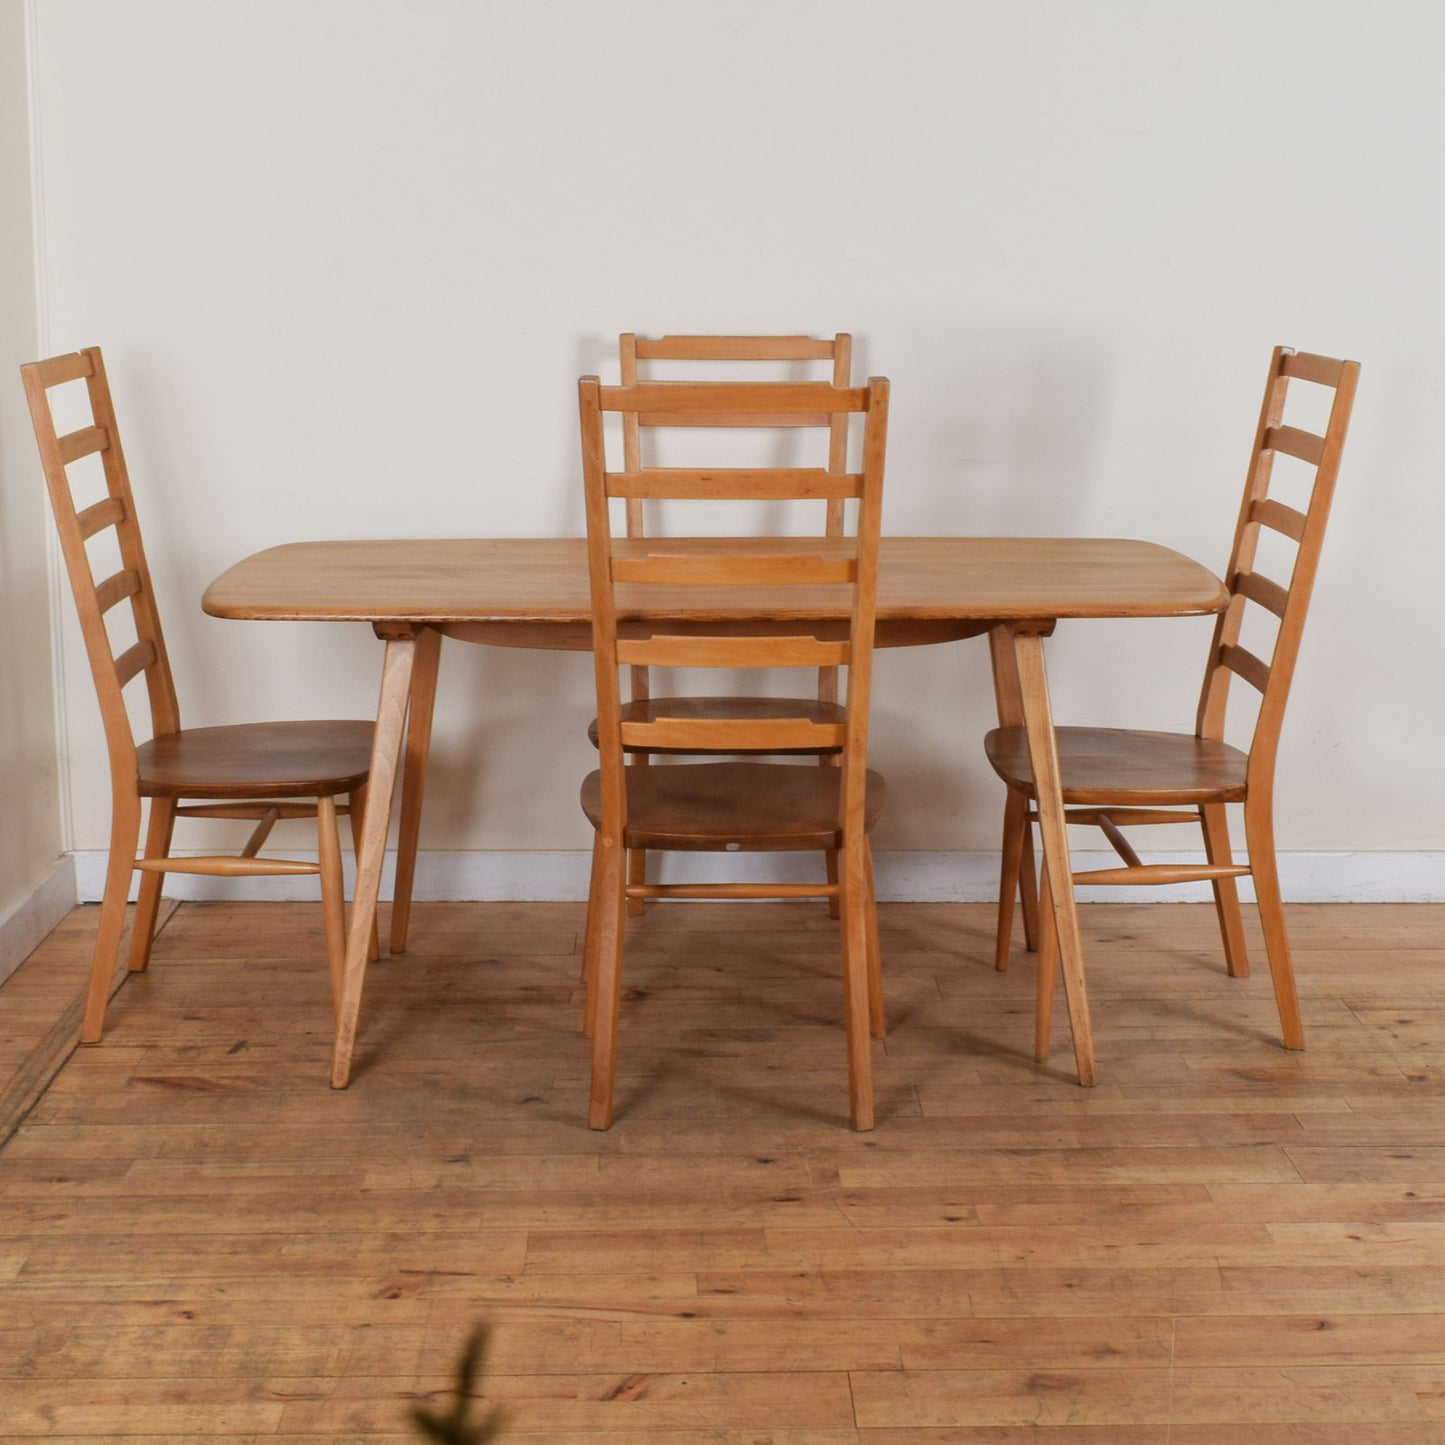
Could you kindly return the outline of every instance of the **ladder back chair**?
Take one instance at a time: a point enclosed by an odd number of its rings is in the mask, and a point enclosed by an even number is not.
[[[851,336],[841,333],[830,339],[798,335],[673,335],[651,338],[625,332],[619,339],[619,368],[622,384],[670,379],[660,373],[685,370],[689,379],[763,379],[757,372],[787,372],[789,380],[817,379],[821,369],[836,386],[848,385],[851,365]],[[427,630],[419,640],[413,679],[401,794],[389,945],[394,954],[406,951],[439,662],[440,634]],[[800,705],[819,718],[841,719],[835,668],[819,670],[816,698],[802,703],[771,698],[697,698],[689,705],[703,716],[722,708],[757,717],[795,715]],[[833,473],[844,470],[847,447],[846,417],[777,416],[766,423],[775,439],[821,428],[828,442],[820,457]],[[625,470],[638,471],[658,432],[701,425],[695,417],[628,414],[621,421]],[[630,668],[630,696],[639,716],[646,715],[651,691],[647,668]],[[641,537],[656,520],[645,515],[644,499],[634,497],[626,505],[626,534]],[[820,518],[824,535],[838,535],[842,527],[843,501],[827,497]],[[646,850],[636,850],[628,861],[633,881],[645,881]],[[747,424],[747,417],[709,421],[709,425],[737,427]],[[645,764],[650,754],[646,749],[630,748],[632,761]],[[829,878],[836,878],[836,858],[828,856]],[[628,910],[641,913],[642,900],[632,900]],[[595,720],[589,731],[595,745],[598,735]],[[700,378],[699,371],[720,373]]]
[[[850,382],[852,337],[844,332],[827,339],[801,335],[673,335],[651,338],[625,332],[619,339],[619,369],[623,386],[669,379],[667,372],[686,372],[684,379],[698,379],[699,369],[717,370],[717,381],[746,371],[751,379],[763,368],[812,375],[825,368],[833,387],[846,387]],[[817,671],[816,696],[807,699],[754,696],[669,699],[669,706],[703,717],[725,715],[773,718],[806,715],[821,721],[841,721],[837,669],[825,666]],[[628,472],[641,470],[648,441],[663,441],[659,432],[701,426],[758,429],[759,418],[626,413],[622,418],[623,461]],[[762,429],[777,439],[787,435],[792,445],[801,440],[800,432],[825,433],[826,448],[816,448],[830,473],[841,474],[847,469],[848,417],[836,413],[829,415],[770,416]],[[629,669],[630,716],[645,720],[651,707],[651,682],[646,667]],[[844,522],[844,500],[837,497],[820,498],[822,535],[841,536]],[[646,536],[650,521],[643,498],[630,498],[625,507],[627,536]],[[636,850],[629,855],[629,878],[640,883],[646,880],[646,850]],[[646,764],[650,752],[641,746],[627,749],[632,762]],[[837,857],[829,852],[826,861],[830,881],[837,881]],[[832,762],[837,750],[816,747],[807,749]],[[643,900],[631,900],[628,911],[641,913]],[[789,375],[788,380],[807,379],[802,375]],[[836,899],[829,910],[837,915]]]
[[[293,721],[182,729],[178,703],[101,351],[92,349],[24,365],[21,370],[54,517],[100,707],[111,774],[112,820],[107,872],[81,1035],[83,1043],[99,1042],[118,961],[132,872],[141,872],[129,952],[129,971],[144,971],[149,961],[165,872],[216,876],[319,874],[333,1008],[337,1008],[344,951],[344,902],[337,814],[350,810],[353,831],[359,827],[369,771],[373,726],[371,721]],[[177,817],[242,819],[257,825],[238,855],[180,856],[170,852]],[[312,816],[317,818],[318,862],[257,856],[277,820]],[[84,381],[87,423],[62,434],[57,430],[56,390]],[[138,743],[127,703],[127,686],[138,678],[144,683],[135,705],[149,713],[150,738]],[[136,857],[145,800],[150,810],[143,853]]]
[[[1359,364],[1276,347],[1270,365],[1225,581],[1231,600],[1216,622],[1192,734],[1077,727],[1056,729],[1062,791],[1069,822],[1098,826],[1120,857],[1120,867],[1074,873],[1075,884],[1131,885],[1207,881],[1211,884],[1230,976],[1248,976],[1248,964],[1236,878],[1251,875],[1286,1048],[1305,1047],[1278,878],[1273,827],[1273,785],[1282,721],[1308,609],[1358,378]],[[1023,729],[1007,726],[988,733],[985,744],[989,761],[1007,786],[996,954],[997,968],[1007,964],[1015,892],[1022,891],[1027,935],[1034,933],[1029,913],[1037,905],[1038,983],[1035,1046],[1039,1061],[1047,1056],[1057,955],[1046,881],[1038,897],[1033,890],[1034,779]],[[1201,825],[1206,860],[1204,864],[1143,863],[1121,831],[1125,827],[1186,822]],[[1248,684],[1258,695],[1247,750],[1224,742],[1226,712],[1235,679]],[[1287,423],[1287,401],[1302,383],[1328,408],[1322,432]],[[1263,536],[1292,563],[1283,583],[1266,575],[1257,556]],[[1242,804],[1247,861],[1235,862],[1228,831],[1227,804]],[[1294,487],[1305,499],[1298,508],[1279,499],[1276,459],[1290,457]]]
[[[579,389],[598,714],[599,767],[582,784],[582,807],[596,830],[585,945],[586,1027],[593,1040],[589,1124],[606,1129],[612,1121],[625,917],[629,900],[695,898],[821,898],[840,902],[850,1122],[859,1130],[873,1127],[870,1031],[881,1036],[883,1020],[868,832],[883,808],[884,780],[867,769],[868,718],[888,388],[880,378],[853,389],[818,383],[647,383],[611,388],[584,377]],[[695,424],[770,426],[778,416],[864,416],[859,471],[782,467],[729,468],[607,467],[604,415],[700,418]],[[820,538],[737,536],[655,539],[614,534],[611,502],[671,498],[699,501],[783,500],[809,497],[854,502],[854,534]],[[848,668],[842,713],[820,716],[803,701],[779,712],[707,708],[652,697],[645,711],[623,701],[619,668]],[[650,883],[627,876],[625,854],[636,849],[716,852],[821,850],[839,855],[839,876],[822,883]],[[846,589],[849,625],[825,627],[809,616],[821,589]],[[626,752],[638,748],[653,752],[730,755],[724,760],[662,760],[650,767],[627,766]],[[835,752],[834,768],[766,756]]]

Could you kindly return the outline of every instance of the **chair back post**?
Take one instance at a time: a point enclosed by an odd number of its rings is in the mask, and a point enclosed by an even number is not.
[[[605,441],[599,377],[591,376],[579,379],[579,401],[595,681],[598,709],[598,741],[605,817],[617,820],[616,842],[626,821],[626,799],[621,777],[622,747],[620,729],[621,692],[618,675],[616,610],[611,577],[611,520],[607,489]]]
[[[850,655],[846,693],[847,739],[844,755],[845,790],[844,837],[862,837],[866,780],[874,634],[876,625],[878,565],[890,385],[886,378],[871,378],[868,383],[868,403],[863,435],[862,482],[857,529],[857,582],[850,628]]]
[[[136,741],[123,689],[139,672],[144,674],[153,736],[180,731],[179,708],[101,351],[94,348],[20,367],[54,518],[101,711],[114,786],[131,796],[136,770]],[[58,385],[85,380],[92,424],[59,436],[49,393]],[[79,511],[66,468],[84,457],[100,454],[107,497]],[[97,582],[85,543],[113,526],[122,566],[118,572]],[[129,600],[136,636],[135,644],[117,658],[106,628],[105,614],[122,600]]]
[[[1206,667],[1196,725],[1197,736],[1222,740],[1231,682],[1237,676],[1251,683],[1261,694],[1249,750],[1248,787],[1251,797],[1269,797],[1284,714],[1312,593],[1358,379],[1359,364],[1276,347],[1272,356],[1242,503],[1225,578],[1232,600],[1217,620]],[[1328,420],[1322,436],[1284,424],[1289,385],[1296,380],[1331,387],[1333,394]],[[1270,498],[1274,459],[1279,450],[1314,466],[1314,475],[1304,512]],[[1296,543],[1294,565],[1284,586],[1256,572],[1255,563],[1261,531],[1266,526]],[[1239,644],[1245,613],[1251,603],[1263,606],[1276,617],[1277,630],[1269,658],[1264,661]]]

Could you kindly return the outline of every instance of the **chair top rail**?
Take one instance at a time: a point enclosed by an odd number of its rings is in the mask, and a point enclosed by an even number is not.
[[[734,429],[815,430],[829,427],[836,417],[819,413],[731,413],[725,414],[703,412],[627,413],[627,421],[635,421],[638,427],[652,429],[708,429],[721,430]],[[840,412],[835,415],[842,418],[846,413]]]
[[[47,389],[72,381],[88,378],[94,375],[94,363],[88,352],[77,352],[25,365],[22,369],[35,375],[41,387]]]
[[[627,333],[623,340],[631,339],[637,359],[738,361],[831,360],[839,343],[851,340],[845,332],[834,338],[822,339],[804,335],[710,335],[680,334],[649,338]]]
[[[1347,367],[1357,368],[1358,364],[1311,353],[1299,353],[1286,351],[1281,358],[1281,371],[1286,377],[1337,387]]]
[[[869,405],[869,387],[838,387],[826,382],[649,381],[630,386],[599,386],[599,408],[605,412],[637,413],[660,416],[683,414],[753,415],[770,418],[807,413],[832,414],[865,412]]]

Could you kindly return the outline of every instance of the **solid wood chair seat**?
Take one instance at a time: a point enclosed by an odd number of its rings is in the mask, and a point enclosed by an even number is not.
[[[846,723],[846,709],[840,704],[815,698],[786,698],[755,696],[716,697],[687,697],[635,699],[622,705],[620,715],[621,722],[652,722],[662,718],[687,719],[738,719],[760,721],[803,719],[815,723]],[[769,755],[786,755],[790,752],[815,756],[842,750],[813,748],[794,750],[768,748]],[[598,741],[598,724],[595,716],[589,725],[588,736],[595,747]],[[673,751],[654,746],[635,750],[624,744],[624,751],[645,751],[659,754]]]
[[[1184,734],[1108,728],[1060,727],[1056,731],[1063,801],[1068,804],[1106,804],[1143,806],[1243,801],[1246,790],[1247,754],[1221,741]],[[996,773],[1011,787],[1034,796],[1034,779],[1024,728],[1011,727],[992,730],[985,737],[985,752]]]
[[[703,851],[781,851],[797,849],[835,849],[841,846],[841,781],[838,769],[801,765],[725,761],[628,769],[626,847]],[[887,800],[885,778],[871,769],[867,771],[865,829],[873,828]],[[602,772],[594,771],[585,778],[581,793],[582,808],[595,827],[602,826]]]
[[[162,735],[138,746],[136,753],[141,795],[146,797],[211,798],[311,797],[347,793],[364,785],[369,768],[374,722],[362,720],[300,720],[200,728]]]

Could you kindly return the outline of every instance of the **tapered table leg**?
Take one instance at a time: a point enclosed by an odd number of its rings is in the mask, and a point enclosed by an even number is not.
[[[345,965],[333,1052],[331,1087],[344,1088],[348,1084],[364,979],[374,925],[394,788],[406,727],[410,687],[417,642],[417,629],[409,625],[376,625],[376,632],[386,643],[365,810],[356,865],[356,884],[347,933]]]
[[[395,955],[406,950],[427,765],[429,756],[442,635],[431,628],[418,635],[411,682],[409,714],[407,721],[396,868],[388,950]]]
[[[1039,630],[1026,631],[1016,626],[1012,636],[1019,686],[1019,696],[1035,782],[1044,868],[1055,929],[1080,1085],[1095,1084],[1094,1056],[1080,933],[1073,884],[1056,743],[1044,662],[1043,637],[1053,624],[1042,624]]]

